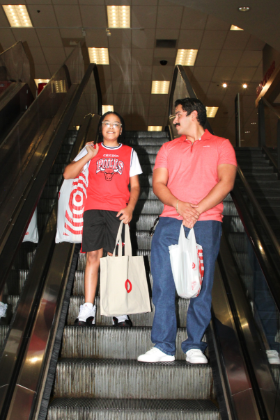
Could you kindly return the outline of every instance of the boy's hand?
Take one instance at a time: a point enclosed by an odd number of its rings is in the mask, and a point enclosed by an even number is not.
[[[120,220],[124,222],[124,224],[128,224],[132,219],[133,211],[128,205],[126,208],[120,210],[116,216],[117,217],[119,217],[121,214]]]

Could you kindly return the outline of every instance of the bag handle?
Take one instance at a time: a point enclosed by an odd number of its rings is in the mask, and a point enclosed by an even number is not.
[[[132,256],[132,250],[130,237],[129,228],[128,224],[124,224],[123,221],[121,221],[116,239],[115,247],[113,252],[113,256],[116,256],[116,248],[118,244],[122,244],[122,234],[123,224],[125,227],[125,251],[124,255],[127,256]],[[121,256],[122,256],[122,246],[119,245],[118,252],[118,257]]]

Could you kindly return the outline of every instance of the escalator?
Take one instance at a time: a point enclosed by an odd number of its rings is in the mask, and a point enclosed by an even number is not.
[[[99,313],[99,294],[96,298],[97,311],[96,328],[78,327],[73,324],[83,300],[83,280],[86,256],[80,252],[80,246],[65,243],[54,245],[50,239],[55,233],[55,211],[49,216],[41,216],[48,219],[44,235],[38,248],[26,286],[42,278],[41,289],[32,314],[24,350],[19,353],[21,359],[15,368],[15,375],[8,389],[9,398],[3,406],[0,418],[43,419],[82,419],[86,418],[103,419],[217,419],[275,419],[279,417],[277,390],[279,374],[277,366],[270,367],[266,354],[269,346],[261,314],[258,319],[256,292],[260,269],[266,285],[262,268],[257,269],[255,250],[248,241],[247,231],[252,220],[247,220],[236,196],[228,196],[225,203],[223,240],[216,270],[213,294],[213,318],[204,338],[208,344],[209,365],[186,365],[185,356],[177,345],[176,361],[171,363],[141,364],[135,361],[137,356],[152,346],[150,339],[153,312],[131,316],[134,327],[123,329],[113,327],[111,318],[101,317]],[[153,279],[148,271],[151,239],[149,230],[163,206],[153,194],[151,186],[152,170],[156,155],[161,145],[172,138],[172,126],[169,132],[127,132],[127,142],[137,151],[144,174],[140,177],[141,193],[131,225],[131,233],[134,252],[145,257],[150,287]],[[177,298],[178,342],[186,335],[185,329],[188,300]],[[72,152],[71,160],[97,126],[85,120],[81,126],[75,148]],[[52,180],[47,183],[41,200],[52,200],[39,203],[38,210],[46,210],[54,204],[50,191],[57,190],[57,181]],[[183,78],[174,81],[172,103],[176,98],[190,95]],[[64,155],[58,158],[53,167],[57,174],[62,177]],[[26,292],[26,299],[16,312],[24,313],[24,304],[31,299]],[[44,258],[46,269],[39,271]],[[246,271],[253,264],[253,274]],[[7,337],[6,346],[11,342]],[[255,293],[249,294],[253,287]],[[13,328],[17,319],[15,314]]]

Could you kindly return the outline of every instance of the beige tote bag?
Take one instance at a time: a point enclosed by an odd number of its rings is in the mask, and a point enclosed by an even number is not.
[[[116,240],[116,244],[113,255],[101,258],[100,263],[100,307],[101,315],[108,316],[116,316],[126,314],[130,314],[151,312],[151,308],[143,256],[132,256],[129,228],[125,223],[125,255],[122,257],[122,236],[123,222],[121,222]],[[118,243],[120,244],[118,247],[118,256],[116,256],[116,248]]]

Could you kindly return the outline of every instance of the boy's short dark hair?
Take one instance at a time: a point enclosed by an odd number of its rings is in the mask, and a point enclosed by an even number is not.
[[[112,114],[116,115],[120,120],[122,125],[122,132],[117,141],[123,144],[124,144],[125,140],[125,124],[124,120],[119,113],[118,113],[114,111],[108,111],[102,115],[99,121],[97,129],[97,142],[99,143],[103,142],[102,129],[102,122],[105,118],[107,115]]]
[[[202,127],[204,128],[207,119],[205,106],[203,105],[201,101],[195,98],[185,98],[181,99],[177,99],[175,102],[175,108],[179,105],[181,105],[184,111],[187,111],[187,115],[190,115],[193,111],[197,111],[197,120]]]

